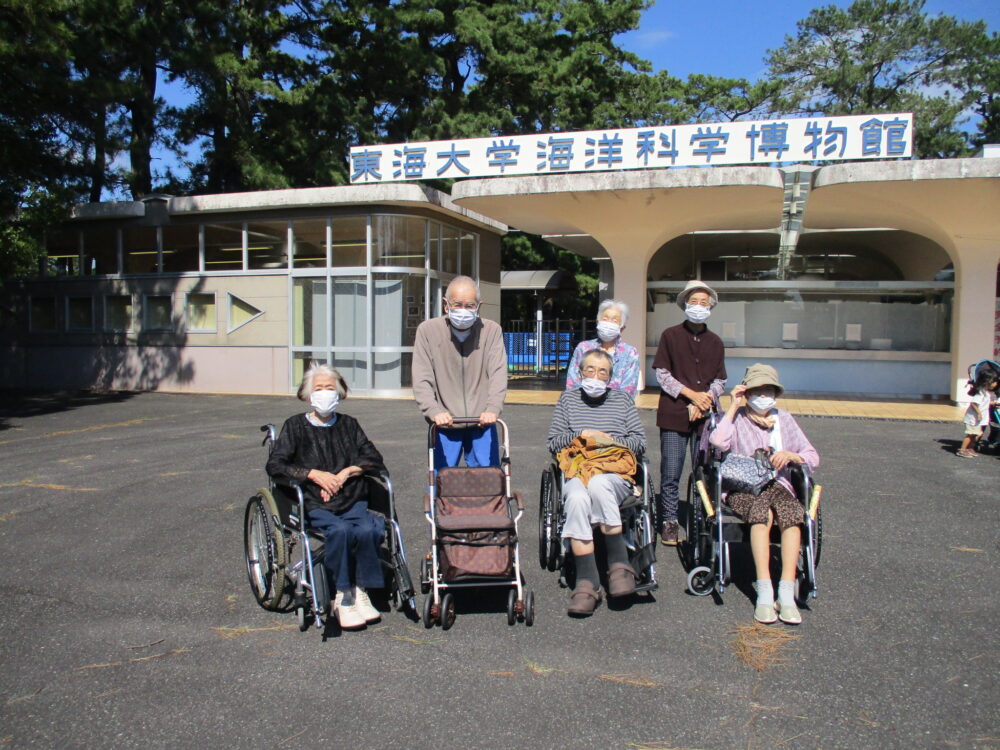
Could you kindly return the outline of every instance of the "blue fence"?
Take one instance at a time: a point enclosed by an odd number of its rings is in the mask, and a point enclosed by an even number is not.
[[[505,327],[503,338],[507,355],[509,372],[515,374],[527,374],[551,377],[556,377],[565,372],[577,343],[586,336],[587,321],[565,320],[543,320],[541,338],[537,333],[535,321],[510,321]],[[539,345],[541,349],[541,356],[539,359]]]

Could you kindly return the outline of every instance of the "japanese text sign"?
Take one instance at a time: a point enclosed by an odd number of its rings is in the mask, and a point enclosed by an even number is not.
[[[896,114],[860,115],[651,127],[467,139],[353,147],[350,152],[351,182],[355,184],[445,178],[489,177],[654,168],[785,163],[842,160],[905,158],[912,156],[913,113]]]

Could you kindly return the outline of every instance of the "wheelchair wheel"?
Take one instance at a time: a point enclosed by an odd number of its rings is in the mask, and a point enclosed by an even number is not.
[[[538,524],[539,561],[541,569],[551,569],[553,559],[556,555],[552,542],[552,526],[554,522],[554,480],[551,469],[547,469],[542,473],[540,489],[540,502]]]
[[[822,520],[822,505],[817,507],[816,524],[815,564],[818,567],[821,555],[822,539],[822,531],[823,527]]]
[[[421,559],[420,570],[420,586],[422,594],[427,595],[431,589],[431,565],[430,554]]]
[[[275,501],[268,490],[261,490],[247,503],[244,523],[245,559],[250,586],[258,603],[264,608],[273,611],[283,610],[287,605],[289,592],[285,574],[287,555],[286,541],[281,530],[274,522],[279,516]]]
[[[305,632],[309,626],[309,622],[307,616],[307,608],[303,605],[298,605],[295,610],[297,621],[300,632]]]
[[[414,589],[408,568],[402,555],[397,551],[394,557],[393,566],[394,589],[391,595],[396,601],[396,605],[398,612],[408,606],[413,607],[413,601]]]

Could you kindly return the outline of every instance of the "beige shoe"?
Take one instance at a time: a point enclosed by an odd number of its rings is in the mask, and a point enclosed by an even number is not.
[[[776,611],[776,604],[757,604],[754,613],[754,620],[763,624],[770,624],[775,622],[778,618]]]
[[[358,606],[357,600],[351,605],[343,605],[343,592],[337,592],[334,602],[334,613],[342,629],[349,630],[364,628],[366,624],[365,618]]]
[[[794,625],[801,624],[802,620],[801,615],[798,609],[794,604],[788,605],[783,605],[777,601],[774,606],[777,611],[777,617],[784,623]]]
[[[381,618],[381,613],[373,606],[369,597],[365,589],[358,587],[354,587],[354,595],[356,605],[367,623],[371,623],[378,622]]]

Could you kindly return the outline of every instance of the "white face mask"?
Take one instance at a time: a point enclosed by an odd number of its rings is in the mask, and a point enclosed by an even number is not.
[[[310,399],[310,403],[318,415],[330,416],[336,410],[340,399],[338,391],[334,390],[318,390],[312,392]]]
[[[596,378],[582,378],[580,387],[586,395],[594,398],[599,397],[605,393],[607,389],[607,382]]]
[[[621,326],[615,323],[608,321],[599,321],[596,326],[597,337],[603,341],[611,341],[617,339],[620,334]]]
[[[711,313],[711,308],[706,306],[688,304],[685,309],[685,314],[689,321],[698,324],[702,323],[710,317]]]
[[[477,311],[465,309],[449,309],[448,315],[451,325],[460,330],[467,330],[473,325],[477,318]]]
[[[775,406],[776,402],[776,398],[766,395],[761,394],[749,398],[748,403],[753,410],[762,414],[767,412]]]

